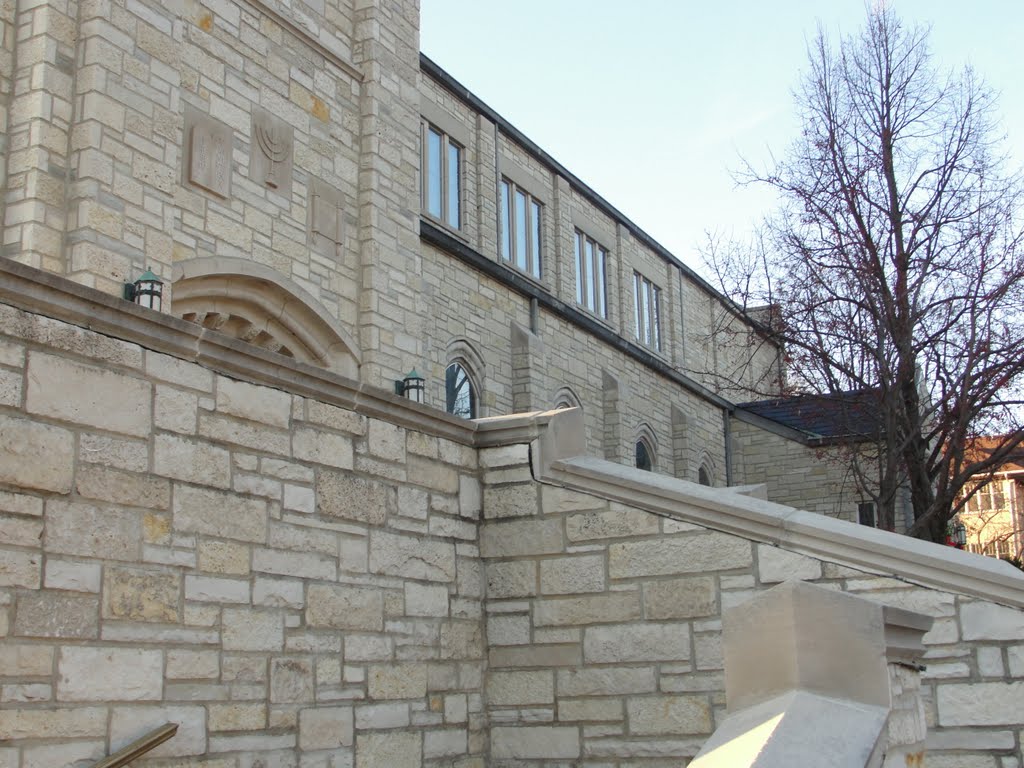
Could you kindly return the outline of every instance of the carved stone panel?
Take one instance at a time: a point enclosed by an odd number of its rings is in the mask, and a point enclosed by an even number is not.
[[[230,197],[231,187],[233,131],[229,126],[186,106],[185,119],[184,183],[199,187],[222,198]]]
[[[292,184],[293,150],[294,130],[292,126],[269,112],[255,106],[252,112],[249,178],[264,187],[286,197],[290,196]]]
[[[337,189],[316,178],[311,178],[310,182],[308,208],[308,234],[310,247],[320,255],[335,257],[338,253],[338,249],[343,245],[344,233],[344,219],[343,196]]]

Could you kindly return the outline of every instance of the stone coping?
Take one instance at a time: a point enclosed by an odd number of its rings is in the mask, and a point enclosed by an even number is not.
[[[532,415],[543,428],[531,447],[531,459],[536,479],[733,535],[776,546],[808,556],[870,572],[884,574],[916,584],[1024,609],[1024,573],[1005,562],[957,549],[808,512],[719,488],[713,488],[583,455],[583,421],[575,408]]]
[[[173,316],[150,310],[120,298],[74,282],[58,275],[24,265],[7,258],[0,258],[0,303],[82,327],[159,352],[193,362],[224,375],[300,395],[411,429],[467,445],[475,445],[477,423],[450,415],[442,410],[414,403],[383,388],[356,381],[326,370],[279,355]]]

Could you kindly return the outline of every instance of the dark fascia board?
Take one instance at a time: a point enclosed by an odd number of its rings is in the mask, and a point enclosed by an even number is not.
[[[420,71],[426,74],[459,99],[497,125],[502,133],[514,141],[554,172],[563,177],[581,194],[597,207],[628,229],[634,238],[648,247],[711,295],[720,301],[725,308],[749,325],[768,341],[774,343],[774,335],[768,327],[748,315],[738,305],[715,288],[600,195],[552,157],[524,134],[427,56],[420,52]]]
[[[610,328],[594,319],[586,313],[561,301],[533,282],[516,272],[486,257],[427,220],[421,219],[420,226],[421,240],[449,254],[510,288],[526,298],[535,299],[538,304],[637,361],[690,392],[728,411],[735,409],[733,404],[672,367],[664,361],[641,347],[631,343]]]

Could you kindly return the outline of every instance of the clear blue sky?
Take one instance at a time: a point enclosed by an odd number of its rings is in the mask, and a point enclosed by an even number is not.
[[[696,249],[706,229],[743,234],[774,202],[766,192],[736,187],[733,177],[743,157],[763,166],[773,152],[781,155],[800,128],[794,117],[792,91],[806,62],[806,44],[821,23],[830,34],[857,32],[866,14],[862,0],[739,0],[696,3],[689,0],[519,0],[510,4],[488,0],[421,0],[421,50],[691,267],[700,267]],[[932,24],[932,54],[941,69],[971,64],[1001,96],[999,104],[1009,148],[1018,162],[1024,161],[1024,2],[1017,0],[889,0],[904,21]]]

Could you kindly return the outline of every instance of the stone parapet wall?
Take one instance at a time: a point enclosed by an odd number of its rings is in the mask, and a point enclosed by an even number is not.
[[[484,582],[476,544],[480,497],[475,450],[465,442],[439,437],[426,418],[421,431],[317,400],[225,376],[206,367],[6,305],[0,305],[0,718],[0,766],[52,766],[91,763],[165,721],[180,723],[178,734],[151,754],[153,765],[262,766],[483,766],[488,743],[481,688],[486,663],[481,616]]]

